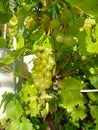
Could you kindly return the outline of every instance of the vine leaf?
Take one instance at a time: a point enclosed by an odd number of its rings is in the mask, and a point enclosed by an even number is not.
[[[84,86],[84,84],[80,82],[80,80],[73,78],[68,78],[64,80],[60,85],[62,87],[61,90],[62,88],[61,97],[62,104],[65,108],[70,109],[71,107],[75,107],[77,105],[81,105],[82,103],[82,105],[86,103],[86,99],[84,97],[80,92],[80,91]]]
[[[16,120],[12,121],[10,125],[7,129],[8,130],[32,130],[32,125],[29,120],[24,117],[20,120],[22,121]]]
[[[7,47],[7,43],[5,39],[2,37],[0,37],[0,48],[6,48]]]
[[[24,39],[22,35],[18,33],[17,36],[18,41],[17,45],[17,49],[20,49],[24,47]]]
[[[0,18],[1,16],[0,20],[0,24],[4,24],[8,22],[12,16],[11,11],[9,9],[9,1],[8,0],[4,1],[6,0],[0,0]]]
[[[90,76],[90,81],[92,85],[96,88],[98,88],[98,76],[92,76],[91,78]]]
[[[0,59],[0,67],[3,67],[4,65],[8,65],[14,62],[18,57],[22,55],[25,49],[26,48],[20,48],[22,49],[14,50],[8,54],[5,55],[1,61]]]
[[[79,0],[68,0],[66,1],[77,7],[83,11],[87,14],[96,16],[97,18],[98,16],[98,1],[97,0],[91,1],[93,0],[81,0],[83,1]],[[86,7],[85,9],[85,5],[89,5]]]
[[[98,106],[91,106],[90,109],[91,109],[90,112],[92,116],[95,120],[96,125],[96,129],[94,130],[98,130],[98,115],[97,110],[98,112]]]
[[[79,31],[78,38],[78,42],[80,50],[80,51],[82,54],[82,55],[86,56],[90,54],[87,52],[86,42],[85,44],[85,39],[86,35],[87,35],[85,31],[81,31],[80,33]]]
[[[14,119],[18,119],[22,116],[23,112],[22,108],[18,101],[19,100],[12,100],[14,101],[10,101],[7,106],[6,109],[6,113],[8,118]]]
[[[98,94],[96,93],[87,93],[88,96],[90,100],[90,103],[97,104],[98,104]]]
[[[84,105],[80,105],[76,107],[74,107],[72,108],[70,112],[71,112],[71,116],[74,123],[75,122],[79,120],[79,119],[83,120],[86,116],[87,115],[86,112],[86,107]]]
[[[67,109],[67,110],[70,114],[73,122],[76,124],[78,123],[76,122],[80,119],[83,120],[86,116],[87,115],[86,112],[86,107],[84,105],[87,101],[84,97],[80,92],[80,89],[84,88],[84,84],[80,82],[80,80],[73,78],[70,77],[70,78],[65,79],[60,85],[61,88],[62,86],[61,90],[62,88],[61,97],[61,102],[62,102],[61,106]]]

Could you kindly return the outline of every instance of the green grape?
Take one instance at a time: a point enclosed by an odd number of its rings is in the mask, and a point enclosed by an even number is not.
[[[45,84],[51,86],[52,85],[52,81],[51,78],[47,77],[49,78],[45,78]]]
[[[78,17],[76,20],[76,28],[79,28],[83,26],[84,24],[84,19],[85,21],[84,17]]]
[[[39,71],[43,69],[44,67],[44,65],[43,64],[39,64],[38,66],[35,65],[33,69],[33,70],[38,71],[39,69]]]
[[[46,71],[45,73],[45,77],[47,77],[52,78],[52,74],[51,71]]]
[[[35,79],[37,79],[38,78],[37,73],[33,71],[32,73],[32,77]]]
[[[52,56],[49,56],[48,61],[51,66],[55,65],[55,62]]]
[[[46,51],[47,50],[42,50],[40,53],[40,51],[36,53],[40,56],[34,60],[34,67],[32,71],[32,77],[34,81],[35,86],[39,89],[42,90],[44,90],[48,88],[52,85],[52,71],[53,67],[55,64],[54,58],[52,56],[48,50]]]
[[[60,24],[59,20],[54,19],[54,20],[51,21],[50,24],[53,30],[54,29],[59,29],[60,25]]]
[[[47,70],[52,70],[53,67],[51,66],[53,65],[47,64],[46,67]]]
[[[36,55],[38,58],[42,58],[47,59],[47,52],[43,51],[43,52],[38,51],[37,53],[36,51]]]
[[[43,78],[44,76],[45,75],[41,72],[43,71],[37,73],[38,78]]]
[[[74,47],[72,46],[76,45],[76,40],[70,35],[66,35],[65,38],[64,42],[67,47]]]
[[[39,87],[40,86],[40,82],[39,81],[35,81],[37,82],[34,82],[35,87]]]
[[[62,33],[57,33],[57,35],[55,37],[57,42],[61,43],[64,42],[65,35]]]
[[[34,61],[34,64],[35,66],[40,64],[41,63],[41,59],[40,58],[36,58]]]
[[[46,89],[47,88],[46,85],[47,84],[41,83],[40,86],[41,89]]]
[[[42,59],[42,64],[45,65],[47,64],[47,59]]]
[[[53,31],[53,36],[56,37],[56,36],[59,32],[59,30],[55,29]]]
[[[74,27],[69,27],[67,31],[68,35],[71,35],[76,36],[78,34],[79,30],[78,28]]]
[[[42,58],[46,60],[47,59],[47,55],[48,55],[46,51],[45,51],[41,54],[41,58]]]
[[[42,55],[40,51],[37,51],[36,54],[37,57],[40,58],[42,57]]]
[[[32,72],[32,76],[34,79],[43,78],[44,76],[45,75],[41,72],[36,72],[38,71],[34,72],[36,71]]]
[[[67,10],[61,13],[61,23],[65,24],[65,25],[69,23],[72,18],[72,15],[70,11],[68,10]]]

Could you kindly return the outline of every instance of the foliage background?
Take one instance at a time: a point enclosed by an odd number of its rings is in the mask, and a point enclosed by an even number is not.
[[[2,126],[7,130],[61,130],[98,130],[98,116],[97,112],[98,108],[98,93],[81,93],[82,89],[98,89],[98,35],[98,7],[97,9],[98,4],[97,0],[82,0],[84,1],[76,0],[38,0],[40,1],[32,0],[0,0],[0,26],[2,31],[3,25],[7,23],[7,37],[5,40],[1,35],[0,40],[0,48],[13,48],[13,39],[15,38],[17,42],[16,46],[16,50],[14,50],[9,54],[5,56],[3,60],[0,61],[0,67],[7,67],[9,70],[8,65],[14,62],[22,56],[31,54],[35,54],[36,58],[32,59],[32,65],[34,62],[34,67],[32,70],[32,77],[25,77],[26,81],[22,86],[21,90],[15,94],[9,93],[5,93],[2,101],[1,105],[4,104],[4,110],[7,116],[2,120]],[[15,76],[19,75],[23,76],[22,72],[15,72]]]

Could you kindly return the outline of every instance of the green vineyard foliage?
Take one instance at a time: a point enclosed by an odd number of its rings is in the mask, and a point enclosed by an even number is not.
[[[31,61],[33,67],[31,71],[31,77],[26,77],[20,74],[22,72],[16,72],[15,76],[20,75],[19,74],[25,78],[25,84],[24,81],[20,87],[20,90],[13,94],[9,93],[4,93],[2,101],[0,106],[4,105],[4,112],[6,113],[6,117],[3,118],[1,122],[2,126],[5,130],[98,130],[98,93],[82,93],[81,90],[98,89],[98,22],[98,0],[38,0],[0,0],[0,30],[4,33],[2,28],[6,23],[7,27],[7,35],[5,40],[2,35],[0,38],[0,47],[3,48],[9,48],[9,49],[13,47],[13,39],[16,39],[16,50],[14,50],[10,53],[5,56],[0,62],[0,67],[7,67],[10,71],[9,65],[16,61],[21,57],[29,55],[36,55]]]

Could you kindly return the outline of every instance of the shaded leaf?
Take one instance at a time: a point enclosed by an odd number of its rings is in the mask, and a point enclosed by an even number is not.
[[[0,48],[6,48],[7,46],[6,40],[2,37],[0,37]]]
[[[92,85],[96,88],[98,88],[98,76],[92,76],[91,78],[90,76],[90,81]]]
[[[95,120],[96,126],[95,130],[98,130],[98,111],[97,113],[98,109],[98,106],[91,106],[90,108],[90,112],[92,116]]]
[[[68,0],[66,1],[72,4],[72,5],[77,7],[78,8],[82,10],[87,14],[94,15],[94,16],[98,16],[98,1],[96,0],[91,1],[93,0],[81,0],[83,1],[79,0]],[[87,6],[85,8],[85,5],[89,5]]]

